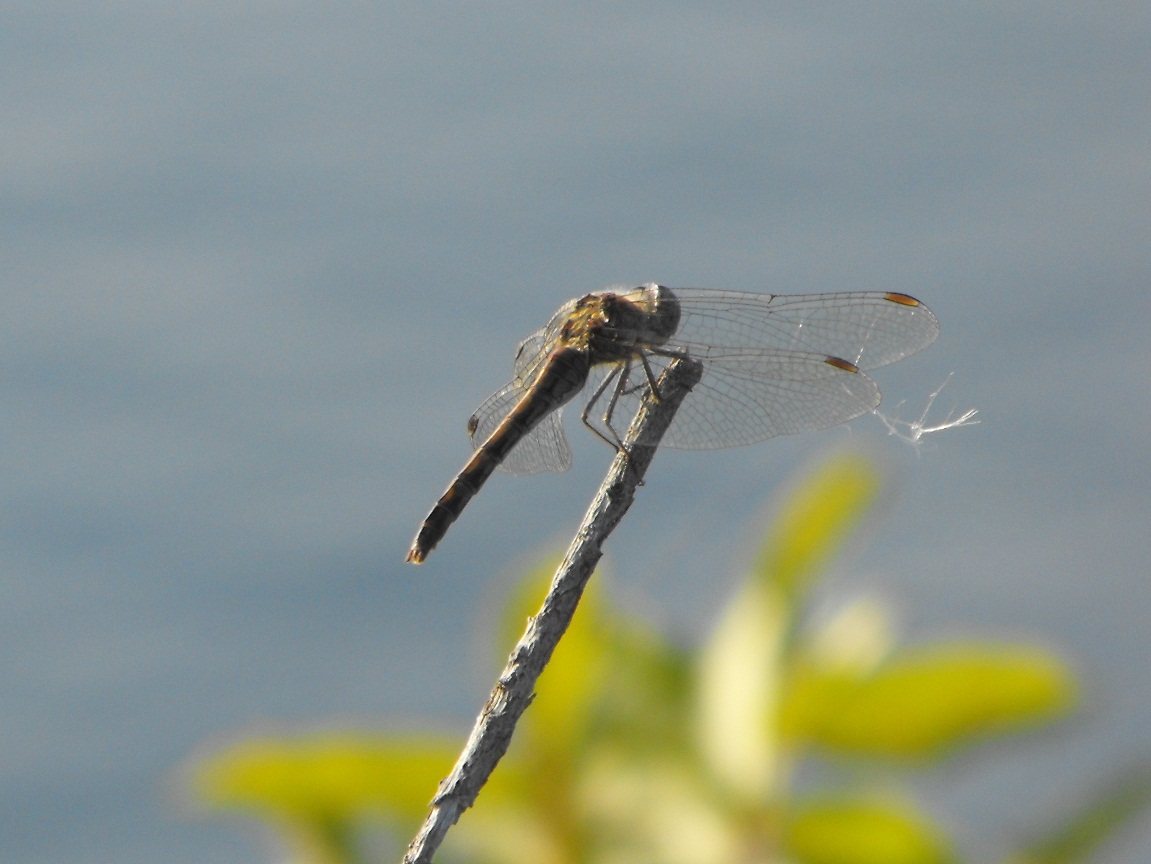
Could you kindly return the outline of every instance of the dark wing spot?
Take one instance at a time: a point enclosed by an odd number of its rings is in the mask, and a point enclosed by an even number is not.
[[[893,292],[890,292],[885,295],[885,299],[891,302],[910,307],[917,307],[921,305],[919,301],[915,298],[905,294]]]
[[[824,362],[834,367],[850,373],[858,373],[859,369],[856,365],[844,359],[832,356],[828,356]]]

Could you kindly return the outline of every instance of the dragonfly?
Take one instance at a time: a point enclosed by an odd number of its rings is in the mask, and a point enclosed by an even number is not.
[[[422,522],[406,560],[421,564],[497,468],[518,475],[568,470],[572,458],[561,421],[562,408],[582,391],[590,391],[580,415],[584,425],[618,451],[624,447],[616,419],[632,417],[645,396],[659,397],[657,378],[674,358],[691,358],[703,364],[703,376],[683,402],[664,435],[660,446],[684,449],[719,449],[753,444],[781,435],[809,432],[842,424],[877,409],[882,395],[866,372],[896,362],[929,346],[939,334],[938,320],[924,304],[907,294],[883,291],[777,295],[696,288],[675,288],[649,283],[637,286],[617,285],[566,302],[544,326],[518,345],[512,381],[491,395],[470,417],[467,426],[475,452]]]

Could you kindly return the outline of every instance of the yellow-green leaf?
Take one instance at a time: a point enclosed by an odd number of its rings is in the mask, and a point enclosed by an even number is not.
[[[1040,724],[1070,709],[1076,693],[1072,674],[1056,657],[1035,647],[971,643],[943,645],[899,653],[872,674],[858,677],[842,671],[798,670],[788,687],[780,721],[786,737],[842,752],[920,759],[978,738]]]
[[[804,864],[945,864],[953,859],[949,845],[939,830],[924,818],[904,805],[885,802],[842,799],[828,799],[803,805],[794,811],[785,828],[784,843],[791,856]]]
[[[748,801],[765,800],[779,775],[776,733],[771,722],[777,711],[782,645],[788,628],[787,607],[777,586],[760,580],[748,580],[740,588],[702,652],[699,660],[696,709],[699,749],[709,769],[725,790]]]
[[[191,767],[190,786],[196,799],[215,808],[253,810],[312,821],[351,818],[368,811],[383,812],[401,819],[422,818],[440,780],[449,773],[461,741],[443,738],[321,734],[295,738],[254,738],[239,742],[200,760]]]
[[[672,644],[661,633],[641,622],[614,611],[604,617],[604,668],[595,716],[595,729],[590,738],[596,743],[628,748],[637,756],[654,750],[664,754],[688,746],[692,663],[688,652]]]
[[[581,774],[579,809],[584,815],[585,854],[568,859],[595,862],[664,862],[668,864],[724,864],[740,860],[739,821],[728,817],[708,788],[685,761],[674,756],[665,759],[653,753],[649,760],[624,751],[600,751],[587,761]]]
[[[798,485],[784,503],[757,558],[755,571],[760,579],[777,585],[790,595],[800,592],[815,574],[819,573],[841,548],[844,542],[867,513],[881,488],[882,474],[872,461],[858,454],[844,453],[824,462]]]

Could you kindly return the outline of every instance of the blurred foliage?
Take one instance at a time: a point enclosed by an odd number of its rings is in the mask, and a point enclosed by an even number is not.
[[[896,784],[904,776],[992,739],[1042,726],[1070,711],[1076,698],[1072,674],[1056,656],[1035,646],[964,641],[903,648],[895,643],[883,606],[860,599],[829,620],[812,624],[804,609],[818,578],[868,515],[883,480],[869,460],[841,454],[804,479],[783,505],[746,578],[700,651],[690,653],[613,606],[594,584],[541,680],[536,699],[518,727],[514,743],[477,802],[448,836],[437,860],[537,864],[644,862],[664,864],[944,864],[963,860],[945,834]],[[366,826],[384,824],[401,843],[415,834],[438,783],[450,770],[463,740],[395,734],[316,735],[242,740],[195,761],[186,778],[195,800],[214,809],[251,814],[275,827],[298,861],[350,864],[383,858],[363,841]],[[1145,804],[1151,785],[1145,775],[1101,796],[1013,856],[1014,864],[1070,864],[1087,861],[1097,847]],[[508,604],[503,636],[510,647],[539,605],[553,570],[550,564],[530,574]],[[798,774],[807,764],[833,768],[821,782],[802,782]],[[385,853],[398,859],[400,842]]]

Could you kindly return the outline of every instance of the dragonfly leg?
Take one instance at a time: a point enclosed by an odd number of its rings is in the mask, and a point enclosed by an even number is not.
[[[661,402],[661,397],[656,379],[646,354],[642,352],[639,354],[653,399],[657,403]]]
[[[647,382],[640,382],[627,387],[633,360],[629,360],[625,362],[622,373],[609,403],[603,419],[604,424],[618,440],[619,436],[612,424],[614,411],[620,397],[624,395],[631,396],[642,390],[649,392],[657,404],[661,399],[657,382],[653,370],[645,353],[639,352],[638,356],[642,364]]]
[[[615,438],[614,440],[606,435],[590,421],[589,416],[595,405],[602,397],[607,388],[612,384],[613,380],[617,381],[612,397],[609,401],[608,412],[612,410],[617,399],[620,382],[626,380],[626,372],[623,367],[617,365],[603,380],[589,399],[580,415],[582,423],[617,452],[622,449],[622,443],[612,427],[605,422],[605,425]],[[609,415],[605,413],[605,421]]]
[[[618,364],[605,378],[592,395],[581,413],[581,420],[591,431],[608,444],[618,453],[623,453],[628,459],[628,466],[631,466],[630,454],[612,423],[612,417],[616,405],[622,393],[628,392],[627,385],[630,374],[631,360]],[[610,437],[598,428],[590,421],[589,416],[597,402],[601,399],[613,380],[615,381],[602,421]],[[640,485],[644,485],[641,478]]]
[[[617,450],[623,449],[623,442],[613,425],[615,408],[621,395],[631,390],[626,390],[632,368],[630,359],[621,366],[616,385],[606,407],[602,420],[604,426],[611,434],[617,443]]]
[[[596,392],[593,399],[589,401],[584,413],[585,424],[616,449],[617,453],[622,452],[628,459],[628,465],[631,466],[630,455],[613,423],[615,410],[621,395],[629,395],[648,385],[638,384],[629,387],[629,383],[633,361],[629,359],[616,367]],[[613,438],[609,438],[586,419],[595,401],[601,398],[614,376],[616,382],[602,418],[603,425]],[[641,477],[639,485],[644,485]],[[649,369],[647,373],[650,378],[651,373]]]

